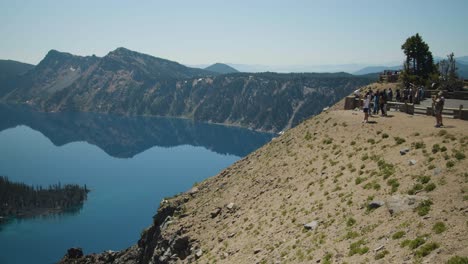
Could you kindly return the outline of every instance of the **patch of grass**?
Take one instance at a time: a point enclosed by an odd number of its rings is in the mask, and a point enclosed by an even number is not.
[[[436,222],[433,227],[432,230],[437,234],[439,234],[445,231],[446,231],[447,227],[446,226],[443,222]]]
[[[415,255],[418,257],[424,257],[428,255],[434,250],[440,247],[440,246],[438,243],[432,242],[425,245],[421,246],[421,248],[415,252]]]
[[[348,231],[345,236],[344,238],[347,239],[353,239],[359,236],[360,235],[356,232],[352,231]]]
[[[333,255],[331,253],[327,253],[324,257],[323,260],[325,261],[322,263],[326,264],[330,264],[332,263],[331,260]]]
[[[388,253],[389,255],[389,251],[388,250],[384,250],[380,252],[375,255],[374,259],[377,260],[384,258]]]
[[[367,142],[371,144],[375,144],[375,140],[372,138],[368,139]]]
[[[430,210],[431,206],[434,203],[430,200],[426,200],[421,202],[420,202],[418,206],[415,209],[419,216],[424,216],[428,214]]]
[[[409,196],[410,195],[413,195],[417,193],[417,192],[422,190],[425,187],[422,184],[418,183],[414,185],[413,188],[408,191]]]
[[[429,176],[419,176],[417,180],[418,181],[422,183],[423,184],[424,184],[428,183],[431,179],[431,177]]]
[[[420,141],[419,142],[415,142],[411,145],[416,149],[426,148],[425,147],[425,146],[424,142]]]
[[[306,139],[304,140],[309,140],[313,137],[312,136],[309,132],[308,130],[304,138]]]
[[[438,144],[434,144],[432,148],[432,153],[434,153],[434,154],[440,151],[440,145]]]
[[[355,180],[355,184],[358,185],[364,181],[365,181],[365,178],[359,177],[358,176]]]
[[[406,235],[406,232],[404,231],[398,231],[392,235],[392,239],[397,240],[395,239],[399,239]]]
[[[369,157],[367,153],[365,154],[361,157],[362,162],[363,161],[364,161],[368,159]]]
[[[465,159],[466,157],[464,153],[460,151],[455,151],[454,156],[456,159],[460,161],[461,160]]]
[[[436,187],[435,183],[431,183],[427,184],[424,188],[424,189],[426,192],[430,192],[434,190]]]
[[[400,137],[394,137],[394,138],[396,145],[399,145],[405,142],[406,142],[406,140]]]
[[[390,136],[386,133],[383,133],[382,136],[383,139],[387,138]]]
[[[451,168],[455,166],[455,163],[453,161],[449,160],[448,162],[447,160],[446,166],[447,168]]]
[[[383,178],[386,179],[395,173],[395,168],[393,164],[389,163],[382,159],[381,159],[379,160],[378,160],[377,164],[379,168],[381,175],[383,175]]]
[[[352,217],[348,218],[348,219],[346,223],[347,226],[349,227],[353,226],[356,222],[357,221],[353,218]]]
[[[412,250],[413,250],[419,247],[425,243],[427,238],[426,236],[419,236],[413,240],[409,240],[409,239],[405,240],[400,244],[402,248],[407,246]]]
[[[352,255],[358,254],[362,255],[368,252],[369,250],[369,248],[367,246],[363,246],[367,243],[362,239],[358,241],[351,244],[350,247],[349,256],[354,256]]]
[[[351,141],[350,144],[351,146],[352,144],[352,146],[356,144],[356,142],[355,141]]]
[[[392,187],[391,190],[392,193],[396,192],[398,189],[398,188],[400,185],[398,181],[399,180],[394,179],[390,179],[387,181],[387,185],[391,186]]]
[[[447,264],[468,264],[468,257],[466,257],[454,256],[450,258],[447,262]]]
[[[327,145],[332,143],[333,141],[333,139],[329,138],[327,138],[322,141],[323,144],[327,144]]]

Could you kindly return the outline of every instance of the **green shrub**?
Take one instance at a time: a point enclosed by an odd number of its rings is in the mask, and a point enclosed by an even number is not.
[[[392,239],[397,240],[395,239],[399,239],[401,238],[406,234],[405,231],[399,231],[397,232],[392,235]]]
[[[383,139],[387,138],[390,136],[386,133],[383,133],[382,136]]]
[[[420,141],[418,142],[416,142],[412,144],[415,149],[418,149],[425,148],[425,146],[424,142]]]
[[[418,257],[424,257],[428,255],[434,250],[438,248],[439,248],[439,244],[434,242],[432,242],[425,245],[423,245],[420,249],[415,252],[415,255]]]
[[[433,204],[431,200],[426,200],[421,202],[420,202],[418,206],[415,209],[415,211],[419,214],[417,215],[423,216],[428,214],[430,210],[431,205]]]
[[[369,157],[367,153],[365,154],[361,157],[362,162],[363,161],[364,161],[368,159]]]
[[[432,148],[432,153],[434,153],[434,154],[438,152],[440,149],[440,145],[438,144],[434,144]]]
[[[378,260],[384,258],[388,253],[389,255],[389,251],[388,250],[384,250],[376,254],[374,258],[376,259],[374,260]]]
[[[466,257],[454,256],[450,258],[447,262],[447,264],[468,264],[468,257]]]
[[[366,178],[357,177],[355,180],[355,184],[358,185],[364,181],[365,179]]]
[[[465,154],[463,152],[457,151],[456,151],[454,155],[454,157],[458,160],[462,160],[466,158]]]
[[[304,138],[306,139],[304,140],[310,140],[312,137],[310,133],[309,132],[308,130]]]
[[[402,246],[400,247],[405,247],[407,246],[412,250],[417,248],[425,243],[427,238],[426,236],[420,236],[412,240],[408,240],[408,239],[403,241],[400,245]]]
[[[372,138],[370,139],[368,139],[367,142],[371,144],[375,144],[375,140]]]
[[[402,138],[398,137],[394,137],[394,139],[396,143],[396,145],[399,145],[405,142],[406,142],[406,140]]]
[[[353,218],[352,217],[348,218],[348,219],[346,223],[347,226],[349,227],[353,226],[356,222],[357,221]]]
[[[436,187],[437,186],[433,183],[429,183],[429,184],[425,186],[424,190],[427,192],[429,192],[433,191]]]
[[[361,240],[358,241],[351,244],[350,247],[349,256],[354,256],[352,255],[358,254],[362,255],[368,252],[369,250],[370,249],[366,246],[363,245],[365,245],[365,241],[361,239]]]
[[[393,193],[397,191],[399,186],[401,185],[399,184],[398,180],[394,179],[390,179],[387,181],[387,185],[391,186],[392,187],[391,192]]]
[[[442,222],[436,222],[433,227],[432,230],[437,234],[439,234],[443,232],[447,229],[444,223]]]
[[[424,184],[428,183],[431,179],[431,177],[429,176],[419,176],[418,179],[418,181],[422,183],[423,184]]]
[[[357,237],[360,235],[356,232],[352,231],[348,231],[345,236],[345,239],[352,239]]]
[[[451,168],[454,167],[455,163],[452,161],[447,161],[446,166],[447,168]]]

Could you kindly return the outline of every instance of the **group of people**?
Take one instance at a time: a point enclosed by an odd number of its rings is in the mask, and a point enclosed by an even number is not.
[[[378,115],[380,110],[382,116],[387,116],[387,102],[393,100],[393,93],[392,89],[384,89],[379,91],[373,92],[372,89],[369,89],[362,98],[363,100],[363,106],[364,118],[363,123],[367,123],[369,122],[368,118],[373,114]],[[433,113],[436,119],[436,123],[435,127],[443,127],[442,118],[442,113],[445,101],[442,90],[438,94],[432,97],[432,105]],[[416,90],[416,93],[413,93],[413,88],[407,88],[403,90],[403,99],[401,96],[400,90],[396,88],[396,98],[395,98],[397,102],[406,102],[413,103],[413,96],[415,96],[418,103],[424,98],[424,89],[421,87]],[[357,98],[361,96],[357,89],[354,94]]]
[[[395,100],[398,102],[417,103],[421,102],[424,98],[424,91],[423,87],[419,86],[421,87],[413,89],[412,87],[406,87],[401,93],[400,89],[396,89],[396,95]]]
[[[393,93],[392,89],[385,89],[378,91],[374,92],[370,88],[366,93],[363,98],[363,110],[365,115],[363,123],[368,123],[368,117],[373,114],[378,115],[380,110],[382,116],[387,116],[387,101],[391,101],[393,97]]]

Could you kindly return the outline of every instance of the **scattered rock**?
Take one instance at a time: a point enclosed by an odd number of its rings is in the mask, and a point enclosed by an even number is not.
[[[231,211],[235,209],[235,205],[232,201],[231,203],[230,203],[225,207],[230,211]]]
[[[440,168],[435,168],[433,172],[433,175],[436,176],[440,175],[442,171]]]
[[[218,216],[221,211],[221,208],[218,207],[216,208],[210,212],[211,218],[216,218],[214,217]]]
[[[196,258],[200,258],[203,254],[203,253],[202,249],[198,249],[195,253]]]
[[[83,257],[83,253],[82,248],[70,248],[67,250],[67,254],[66,257],[68,257],[70,259],[77,259]]]
[[[428,199],[429,198],[423,196],[409,195],[395,195],[386,199],[385,204],[387,207],[391,215],[404,211],[409,210],[411,210],[417,207],[419,203],[420,202]]]
[[[407,153],[411,150],[408,148],[402,148],[404,149],[400,149],[400,154],[402,155],[406,155],[406,153]]]
[[[412,159],[410,160],[409,161],[409,165],[414,165],[418,162],[416,160]]]
[[[313,230],[317,228],[318,226],[318,222],[316,221],[312,221],[312,222],[305,224],[304,227],[305,228],[309,230]]]
[[[371,201],[368,205],[369,208],[374,209],[378,208],[386,204],[385,203],[384,201],[374,200],[375,201]]]
[[[261,252],[263,250],[259,248],[255,248],[257,249],[254,249],[254,254],[257,254]]]
[[[196,194],[199,190],[197,187],[193,187],[185,193],[192,195]]]
[[[380,246],[374,249],[375,252],[377,252],[385,248],[385,246],[383,245]]]

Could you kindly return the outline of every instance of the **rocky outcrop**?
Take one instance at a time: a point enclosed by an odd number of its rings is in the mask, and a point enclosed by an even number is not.
[[[170,228],[172,223],[178,219],[186,216],[184,213],[184,203],[188,201],[197,192],[189,192],[168,200],[163,200],[157,213],[153,219],[153,224],[143,232],[137,244],[123,251],[108,251],[98,254],[92,254],[84,256],[81,248],[70,248],[67,253],[59,263],[88,264],[93,263],[104,264],[113,263],[117,264],[124,263],[130,264],[137,263],[152,263],[156,264],[175,263],[179,260],[191,259],[195,259],[199,253],[198,243],[187,235],[183,226],[179,228]]]

